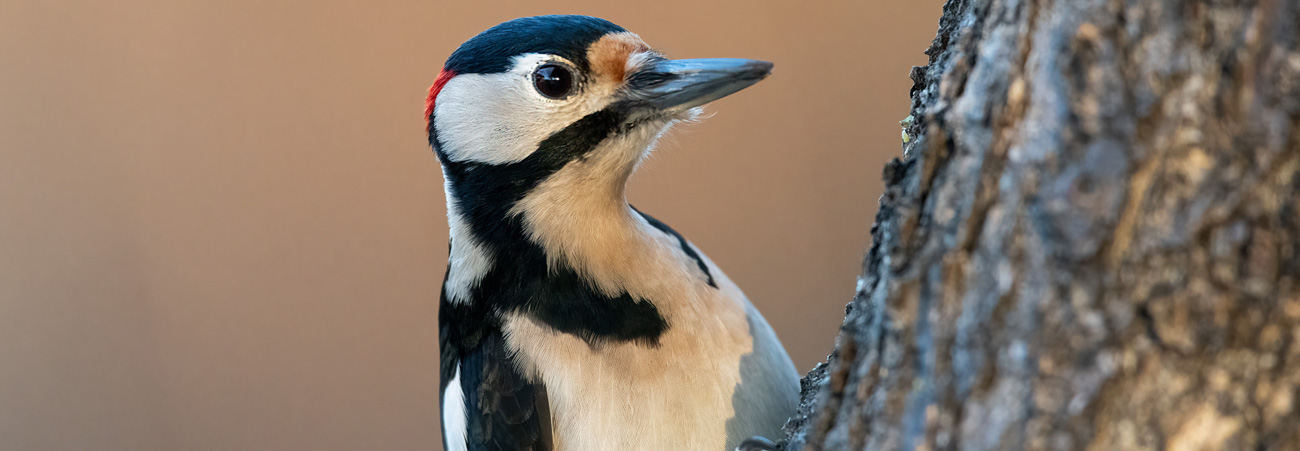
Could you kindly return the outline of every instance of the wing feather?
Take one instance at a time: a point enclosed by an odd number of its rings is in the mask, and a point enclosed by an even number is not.
[[[442,374],[444,448],[449,450],[486,451],[551,451],[553,447],[548,399],[544,385],[530,380],[522,374],[506,347],[499,320],[493,311],[473,302],[453,304],[443,301],[440,311],[440,335]],[[463,407],[464,416],[459,418],[455,415],[457,407]],[[467,444],[462,448],[457,446],[461,439]]]

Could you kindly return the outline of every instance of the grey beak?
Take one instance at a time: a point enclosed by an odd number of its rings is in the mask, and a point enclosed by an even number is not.
[[[632,75],[628,82],[628,96],[631,100],[644,103],[648,106],[663,111],[679,111],[702,105],[734,93],[754,84],[768,76],[773,68],[773,62],[730,58],[713,58],[708,59],[664,60],[653,63]]]

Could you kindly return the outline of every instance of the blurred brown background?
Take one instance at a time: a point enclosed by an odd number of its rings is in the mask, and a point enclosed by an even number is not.
[[[612,19],[674,57],[748,57],[776,61],[775,76],[710,108],[715,118],[677,130],[634,178],[631,201],[690,237],[741,285],[778,331],[802,372],[826,356],[851,294],[881,186],[881,166],[900,151],[898,121],[907,115],[908,67],[923,64],[942,4],[939,0],[817,3],[552,1],[484,3],[300,1],[82,1],[4,0],[0,5],[0,450],[397,450],[438,448],[436,305],[447,249],[441,174],[424,138],[424,90],[457,44],[493,24],[519,16],[547,13],[584,13]]]

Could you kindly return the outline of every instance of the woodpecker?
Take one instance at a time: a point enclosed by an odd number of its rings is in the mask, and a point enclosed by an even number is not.
[[[443,449],[460,450],[703,450],[760,449],[779,433],[798,403],[798,372],[770,326],[735,284],[693,244],[664,223],[632,207],[625,198],[625,182],[661,136],[675,123],[696,118],[702,105],[748,87],[769,75],[772,63],[745,59],[666,59],[636,35],[608,21],[588,16],[525,17],[499,24],[466,41],[452,53],[430,89],[426,109],[428,137],[444,173],[451,253],[439,304]]]

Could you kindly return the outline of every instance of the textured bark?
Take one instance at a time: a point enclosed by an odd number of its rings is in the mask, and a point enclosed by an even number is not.
[[[831,359],[807,377],[801,415],[789,424],[789,450],[906,449],[1300,449],[1300,0],[949,0],[927,66],[914,69],[913,103],[903,156],[884,169],[887,191],[883,195],[862,277]]]

